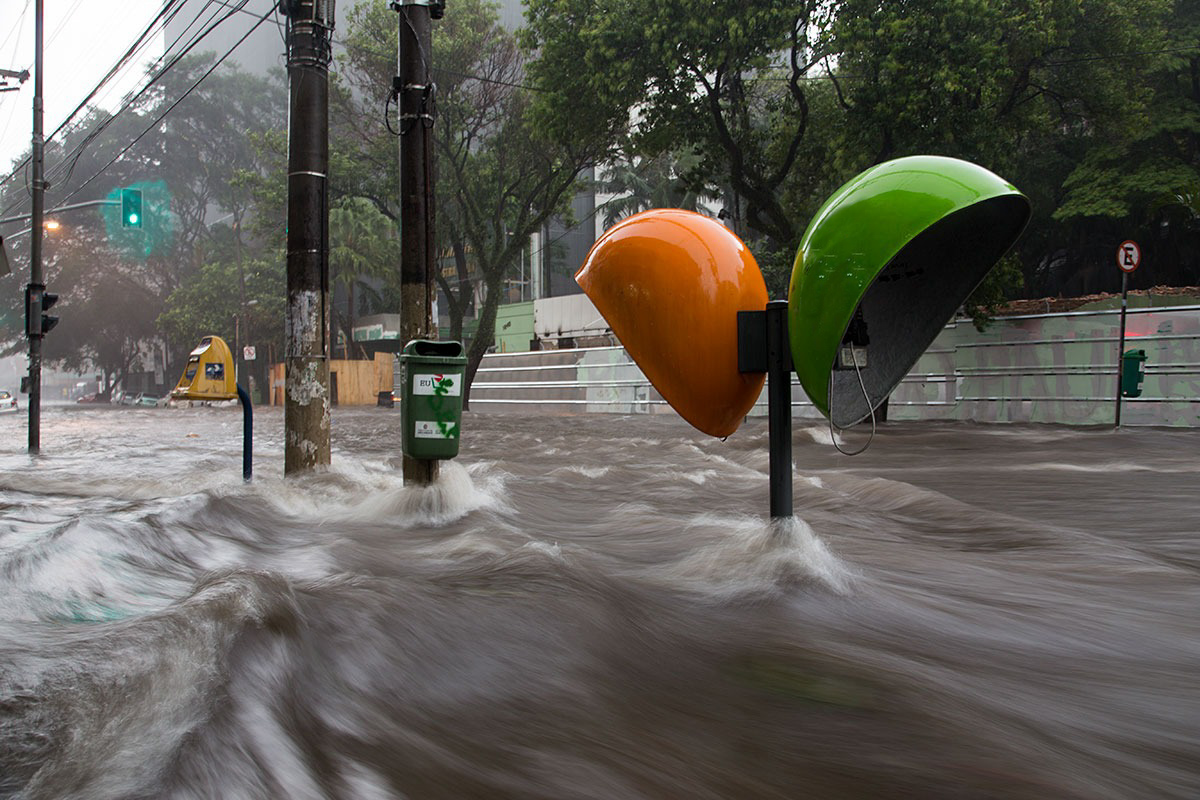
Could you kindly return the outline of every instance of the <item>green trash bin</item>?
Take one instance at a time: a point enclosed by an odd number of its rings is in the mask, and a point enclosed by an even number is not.
[[[1121,389],[1123,397],[1139,397],[1142,392],[1142,385],[1145,375],[1145,362],[1147,358],[1144,349],[1133,349],[1125,351],[1123,358]]]
[[[451,341],[415,340],[405,345],[399,357],[402,373],[401,415],[403,428],[402,447],[404,454],[416,459],[450,459],[458,455],[462,404],[462,394],[466,361],[461,342]]]

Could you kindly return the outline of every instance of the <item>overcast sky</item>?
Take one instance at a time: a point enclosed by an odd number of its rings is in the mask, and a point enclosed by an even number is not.
[[[95,86],[148,25],[162,6],[162,0],[45,0],[44,107],[44,130],[47,137]],[[31,145],[35,20],[35,0],[0,0],[0,69],[30,70],[31,76],[18,91],[0,93],[0,178],[8,174],[14,161],[24,155]],[[129,67],[92,102],[113,109],[125,93],[139,84],[144,71],[145,60]],[[151,60],[161,55],[163,44],[160,33],[143,54]],[[16,79],[8,79],[8,85],[16,85]]]

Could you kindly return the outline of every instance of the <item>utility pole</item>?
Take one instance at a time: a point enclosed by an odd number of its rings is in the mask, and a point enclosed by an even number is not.
[[[392,0],[391,8],[398,12],[398,76],[392,89],[398,93],[399,125],[399,167],[401,214],[401,303],[400,342],[436,338],[432,309],[435,282],[434,249],[432,136],[434,89],[430,70],[432,58],[431,19],[441,19],[445,7],[444,0]],[[404,483],[427,485],[436,481],[439,463],[435,460],[415,459],[405,455],[402,461]]]
[[[287,302],[285,371],[285,475],[308,470],[331,463],[330,422],[328,221],[328,70],[331,59],[331,36],[334,25],[334,0],[284,0],[288,18],[287,63],[290,89],[287,236]]]
[[[28,451],[32,454],[40,453],[40,417],[42,344],[41,315],[42,297],[45,289],[42,260],[44,203],[45,184],[44,179],[43,85],[44,63],[44,0],[35,0],[35,52],[31,176],[31,208],[30,281],[26,291],[27,334],[29,341],[28,404]],[[37,297],[36,306],[30,301]]]

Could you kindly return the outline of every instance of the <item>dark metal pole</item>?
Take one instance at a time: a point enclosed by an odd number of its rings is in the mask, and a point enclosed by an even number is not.
[[[391,4],[399,13],[398,52],[399,92],[401,243],[401,343],[421,338],[436,338],[432,316],[434,285],[432,151],[433,89],[430,68],[432,58],[431,39],[431,15],[428,1],[402,0]],[[437,460],[415,459],[405,455],[402,462],[404,482],[425,485],[435,482],[438,472]],[[402,409],[403,424],[407,424],[407,409]]]
[[[766,307],[767,373],[769,429],[770,517],[788,517],[793,515],[792,451],[791,363],[786,300],[771,300]]]
[[[1124,350],[1126,334],[1127,292],[1128,273],[1122,270],[1122,289],[1120,323],[1119,344],[1117,354],[1117,380],[1115,414],[1115,427],[1121,427],[1121,416],[1124,368]]]
[[[290,108],[287,234],[287,289],[285,427],[285,475],[330,464],[330,388],[328,327],[329,314],[328,225],[328,70],[331,59],[331,37],[334,21],[333,0],[294,0],[283,5],[289,9],[288,64]]]
[[[39,297],[44,290],[44,283],[42,259],[44,195],[43,76],[44,0],[35,0],[35,58],[33,112],[31,186],[32,201],[30,258],[31,266],[28,296],[35,294]],[[29,339],[28,408],[28,451],[33,454],[40,452],[40,419],[42,342],[39,301],[36,311],[37,319],[30,319],[27,331]]]
[[[245,482],[250,482],[252,478],[253,446],[253,413],[249,395],[239,382],[236,386],[238,398],[243,410],[243,478]]]

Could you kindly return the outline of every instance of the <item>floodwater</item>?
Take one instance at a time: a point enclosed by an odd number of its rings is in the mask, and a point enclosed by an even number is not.
[[[0,417],[0,796],[18,798],[355,798],[731,799],[756,798],[1194,798],[1200,796],[1200,463],[1197,431],[886,423],[864,456],[839,456],[823,426],[796,423],[795,520],[768,524],[765,420],[753,420],[726,442],[704,437],[673,417],[467,415],[463,454],[431,489],[403,488],[399,474],[399,412],[372,408],[334,411],[334,467],[324,474],[282,479],[282,414],[257,410],[255,481],[240,482],[240,410],[49,407],[43,414],[41,458],[25,454],[25,413]]]

